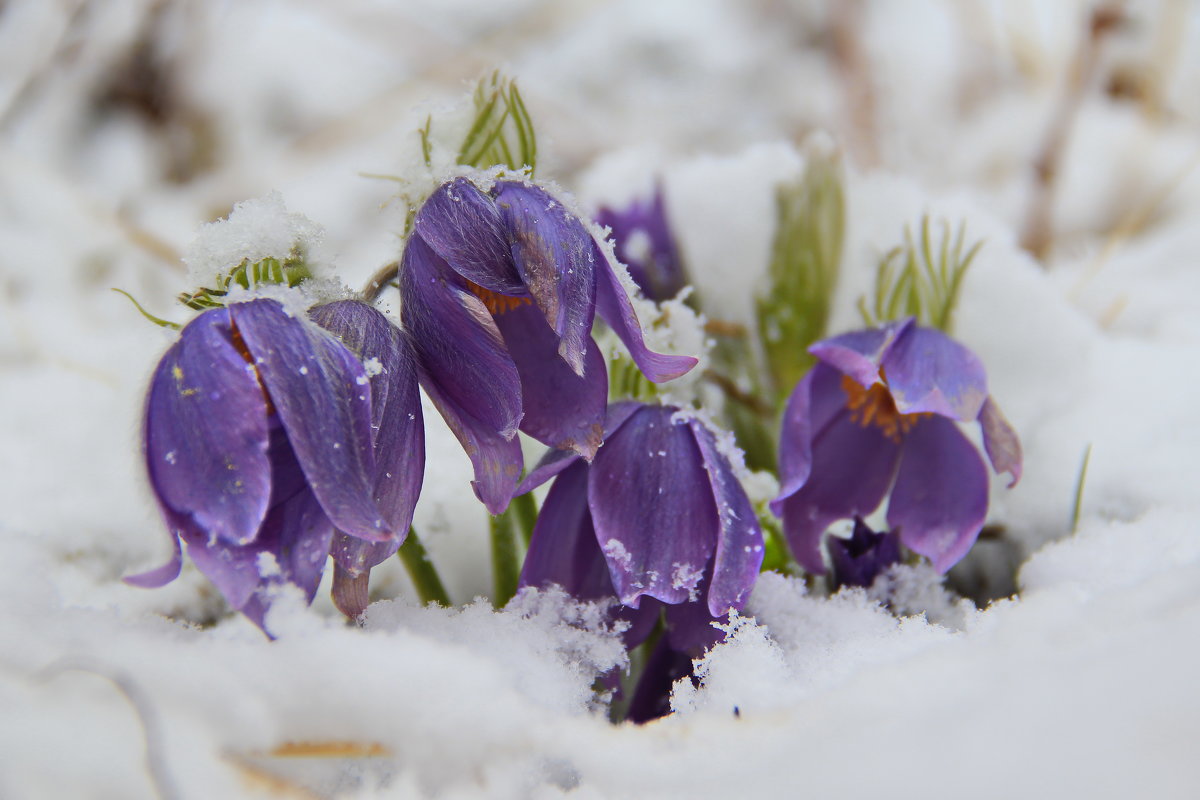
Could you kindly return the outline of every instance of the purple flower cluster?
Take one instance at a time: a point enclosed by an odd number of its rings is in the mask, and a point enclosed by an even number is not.
[[[158,587],[179,575],[183,549],[235,608],[259,625],[282,588],[292,584],[312,600],[328,557],[334,558],[334,600],[351,617],[365,609],[369,570],[394,554],[408,535],[425,468],[420,384],[473,461],[475,494],[492,514],[501,514],[513,498],[554,479],[534,526],[520,579],[522,586],[560,585],[577,598],[608,601],[614,617],[628,621],[624,642],[634,648],[662,624],[650,672],[634,696],[633,718],[661,714],[665,687],[719,636],[713,623],[744,607],[764,560],[764,537],[759,519],[718,436],[688,409],[609,398],[605,359],[591,333],[597,315],[609,326],[650,381],[668,381],[692,369],[697,359],[651,352],[621,281],[588,227],[547,190],[525,182],[499,181],[486,190],[461,177],[439,187],[418,211],[400,265],[401,329],[363,301],[338,301],[297,312],[270,298],[248,299],[203,312],[187,325],[154,371],[146,404],[144,439],[149,479],[175,546],[168,564],[128,581]],[[779,468],[781,491],[772,503],[797,562],[814,573],[824,572],[823,537],[832,522],[855,519],[854,536],[827,544],[835,585],[866,585],[902,558],[901,543],[945,572],[971,548],[987,514],[989,476],[984,461],[958,425],[977,424],[992,468],[1019,480],[1022,455],[1017,437],[991,398],[980,360],[962,345],[909,319],[825,339],[809,349],[819,362],[793,390],[782,420]],[[684,279],[659,192],[651,204],[603,216],[646,291],[660,297],[676,292]],[[524,479],[519,431],[549,446],[547,455]],[[887,499],[888,532],[876,535],[861,521]],[[645,260],[638,262],[628,247],[634,234],[644,237]]]

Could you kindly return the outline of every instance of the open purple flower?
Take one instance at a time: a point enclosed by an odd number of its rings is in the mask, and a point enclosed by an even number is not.
[[[658,302],[674,298],[687,283],[683,262],[667,219],[662,185],[656,187],[653,197],[648,201],[636,200],[623,210],[601,207],[596,216],[596,222],[610,228],[617,258],[627,266],[631,277],[648,299]]]
[[[538,517],[520,581],[524,587],[556,583],[581,600],[615,597],[623,607],[617,612],[633,624],[625,636],[628,647],[642,641],[665,603],[669,637],[675,649],[696,654],[717,639],[710,622],[744,606],[763,560],[763,537],[754,510],[712,432],[695,418],[682,419],[677,408],[628,402],[611,405],[605,426],[609,437],[590,465],[571,452],[551,452],[522,483],[519,491],[527,491],[557,475]]]
[[[462,177],[440,186],[419,210],[401,262],[402,320],[413,338],[424,388],[463,445],[475,467],[475,492],[493,514],[503,511],[513,494],[522,466],[518,429],[555,448],[570,449],[590,460],[601,444],[607,396],[605,361],[590,333],[597,312],[625,344],[637,365],[650,380],[660,382],[680,376],[696,364],[695,358],[655,354],[646,347],[636,315],[620,281],[586,227],[545,190],[526,183],[500,180],[487,194]]]
[[[424,439],[416,374],[405,335],[376,310],[358,301],[341,301],[311,308],[308,319],[294,315],[274,299],[255,299],[204,312],[187,325],[159,363],[151,382],[145,410],[144,445],[150,484],[172,534],[175,556],[161,568],[126,579],[131,584],[156,588],[179,576],[182,539],[190,557],[232,605],[261,627],[277,585],[290,582],[312,599],[331,551],[342,583],[354,582],[395,551],[406,536],[423,477]]]
[[[895,532],[874,532],[860,519],[856,517],[852,534],[849,540],[831,537],[829,544],[834,589],[846,586],[871,587],[879,575],[902,560],[899,538]]]
[[[944,573],[967,553],[984,523],[988,500],[988,472],[977,450],[958,428],[959,422],[979,422],[984,447],[995,472],[1008,472],[1013,486],[1020,478],[1022,458],[1019,440],[988,393],[985,371],[974,353],[937,330],[920,327],[910,318],[877,328],[848,333],[818,342],[808,349],[819,362],[793,390],[784,415],[780,449],[781,490],[771,507],[781,518],[795,558],[809,571],[824,572],[819,546],[824,532],[834,521],[868,515],[888,496],[887,524],[908,548],[929,558]]]

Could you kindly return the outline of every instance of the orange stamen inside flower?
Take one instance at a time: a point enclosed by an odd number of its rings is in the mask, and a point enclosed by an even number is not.
[[[235,324],[231,324],[231,337],[233,345],[253,371],[266,403],[266,411],[269,416],[276,412],[272,400],[263,383],[254,359],[239,330]]]
[[[875,426],[890,440],[898,444],[915,425],[920,418],[930,416],[929,412],[903,414],[898,411],[886,383],[876,383],[865,389],[855,380],[847,375],[842,375],[841,384],[847,396],[847,406],[850,410],[851,420],[863,427]]]
[[[470,291],[483,301],[485,305],[493,316],[501,314],[532,302],[530,297],[514,297],[497,293],[483,287],[467,279],[467,285]]]

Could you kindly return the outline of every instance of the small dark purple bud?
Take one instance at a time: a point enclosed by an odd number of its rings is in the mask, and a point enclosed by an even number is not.
[[[871,587],[878,576],[889,567],[901,561],[899,538],[894,531],[875,533],[860,519],[856,519],[851,539],[831,537],[829,541],[829,549],[832,565],[832,580],[835,589],[845,586]]]

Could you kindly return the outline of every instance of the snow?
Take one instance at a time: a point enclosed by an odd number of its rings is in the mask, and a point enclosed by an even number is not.
[[[955,332],[986,364],[992,393],[1023,439],[1026,473],[1014,491],[994,483],[989,521],[1005,528],[1003,543],[982,543],[965,566],[982,569],[1010,558],[1018,594],[980,609],[958,602],[926,567],[898,566],[876,587],[825,596],[795,577],[765,574],[724,642],[699,662],[700,685],[676,684],[673,716],[640,727],[607,723],[591,686],[625,657],[599,607],[528,591],[501,612],[475,598],[490,591],[486,514],[470,495],[471,464],[426,400],[428,466],[415,523],[457,607],[421,608],[397,559],[375,570],[364,626],[346,626],[329,603],[329,574],[311,609],[286,589],[269,616],[274,642],[236,615],[189,563],[176,583],[147,592],[119,580],[169,557],[169,538],[146,486],[138,440],[145,382],[173,334],[149,324],[109,287],[127,289],[152,312],[179,323],[190,318],[172,297],[195,286],[180,257],[202,276],[304,243],[354,287],[398,256],[406,209],[398,193],[432,185],[412,133],[429,114],[457,107],[474,77],[502,65],[516,76],[539,130],[540,174],[565,188],[573,209],[624,203],[662,181],[671,220],[709,318],[750,323],[772,238],[774,185],[800,175],[809,148],[848,141],[843,79],[821,47],[834,4],[507,0],[499,3],[179,4],[124,0],[102,14],[29,0],[5,4],[0,30],[0,538],[0,797],[762,797],[795,795],[1193,797],[1200,780],[1193,744],[1200,738],[1200,493],[1196,397],[1200,395],[1200,172],[1197,163],[1200,18],[1190,5],[1137,1],[1101,66],[1151,76],[1145,99],[1111,98],[1097,79],[1074,121],[1052,210],[1058,237],[1044,268],[1018,246],[1031,186],[1030,169],[1081,29],[1085,3],[864,3],[863,58],[876,83],[877,161],[845,152],[847,234],[832,329],[854,328],[878,259],[927,213],[985,242],[965,282]],[[174,111],[159,120],[110,91],[114,72],[156,24]],[[681,303],[663,304],[670,322],[656,327],[653,305],[638,303],[651,342],[702,355],[704,320]],[[1070,527],[1081,458],[1092,447],[1077,530]],[[778,488],[762,473],[745,476],[758,502]],[[380,305],[395,315],[394,291]]]

